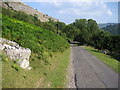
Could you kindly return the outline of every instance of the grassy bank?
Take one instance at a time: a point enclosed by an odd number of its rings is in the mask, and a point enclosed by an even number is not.
[[[58,87],[64,87],[66,70],[69,61],[69,57],[70,51],[68,48],[69,48],[69,44],[66,39],[63,38],[59,35],[53,32],[29,23],[22,21],[18,20],[14,18],[3,15],[2,16],[2,37],[11,41],[13,41],[17,43],[21,46],[25,48],[29,48],[30,49],[32,53],[30,59],[30,65],[32,68],[33,69],[29,71],[21,68],[16,64],[16,62],[11,61],[7,56],[3,55],[2,56],[3,63],[2,68],[3,84],[3,88],[39,88],[44,87],[42,88],[53,87],[51,88]]]
[[[30,63],[32,68],[30,71],[19,68],[17,71],[16,69],[12,67],[15,63],[13,61],[9,60],[9,58],[4,55],[2,56],[3,60],[2,69],[3,69],[2,76],[3,76],[2,83],[2,87],[5,88],[60,88],[65,87],[66,78],[65,77],[67,73],[67,68],[69,63],[70,55],[70,49],[68,49],[63,52],[64,53],[57,52],[59,53],[54,53],[52,57],[49,57],[47,58],[48,62],[47,64],[41,60],[38,60],[32,52],[32,54],[30,59]]]
[[[102,61],[107,65],[110,67],[116,72],[120,73],[120,67],[118,67],[119,65],[117,64],[120,64],[117,60],[113,59],[111,56],[107,55],[104,54],[100,52],[96,49],[92,47],[88,46],[80,46],[87,50],[92,54]]]
[[[49,30],[47,30],[29,23],[17,20],[17,19],[12,18],[2,15],[2,37],[11,41],[13,41],[17,43],[21,46],[25,48],[29,48],[33,53],[37,53],[34,55],[40,59],[45,60],[43,61],[47,62],[46,58],[49,56],[50,56],[51,53],[56,52],[62,52],[68,48],[69,48],[69,43],[65,39],[61,37],[57,34],[52,32]]]

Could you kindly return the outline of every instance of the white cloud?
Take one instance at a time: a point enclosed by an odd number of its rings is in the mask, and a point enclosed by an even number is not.
[[[112,11],[108,8],[106,4],[102,2],[82,2],[78,3],[74,2],[75,3],[67,3],[67,7],[65,3],[64,2],[61,8],[58,12],[59,14],[70,15],[74,14],[74,16],[76,15],[85,16],[89,16],[87,15],[92,16],[99,16],[97,17],[105,15],[103,16],[111,16],[112,15]]]
[[[107,14],[111,16],[112,14],[111,10],[109,10],[108,9]]]
[[[57,7],[62,7],[62,3],[60,2],[55,1],[57,0],[53,0],[53,2],[50,2],[51,4]]]

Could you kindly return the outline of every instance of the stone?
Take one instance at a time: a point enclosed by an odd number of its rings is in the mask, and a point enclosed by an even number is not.
[[[100,50],[101,53],[108,54],[108,52],[104,50]]]
[[[2,38],[0,38],[0,52],[3,52],[1,51],[5,52],[8,57],[12,60],[16,61],[20,66],[22,68],[30,70],[31,68],[29,65],[29,59],[31,54],[31,50],[27,48],[24,48],[20,46],[15,42],[10,41]]]
[[[21,60],[23,61],[18,61],[18,62],[20,65],[20,67],[25,68],[29,67],[29,61],[26,59]]]

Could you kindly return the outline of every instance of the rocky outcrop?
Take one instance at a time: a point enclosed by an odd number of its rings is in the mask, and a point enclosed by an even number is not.
[[[11,9],[18,11],[22,11],[28,14],[30,14],[34,16],[35,15],[37,15],[39,20],[42,22],[46,22],[50,20],[57,21],[59,20],[57,19],[56,19],[47,15],[48,14],[44,14],[36,10],[29,6],[24,4],[25,3],[19,2],[2,2],[2,7],[8,9],[8,8]]]
[[[24,48],[20,46],[16,43],[2,38],[0,38],[0,51],[4,51],[8,57],[12,60],[16,61],[20,66],[21,67],[25,69],[26,69],[30,70],[31,68],[29,65],[29,59],[31,54],[31,50],[27,48]]]

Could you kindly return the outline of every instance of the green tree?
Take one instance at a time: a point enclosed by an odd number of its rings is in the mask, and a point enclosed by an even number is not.
[[[71,24],[67,25],[66,25],[63,30],[63,31],[70,40],[74,40],[74,39],[77,35],[76,30],[79,30]]]

